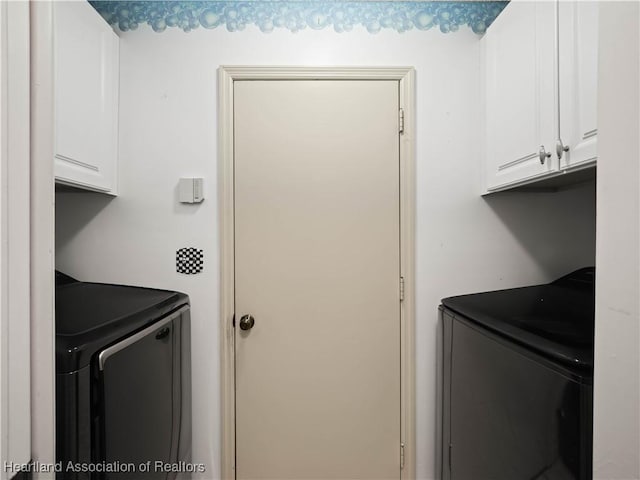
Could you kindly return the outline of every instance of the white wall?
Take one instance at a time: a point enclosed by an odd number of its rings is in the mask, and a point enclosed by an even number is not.
[[[640,479],[640,358],[639,354],[640,330],[640,198],[639,185],[640,175],[639,160],[640,56],[640,10],[638,2],[601,2],[599,51],[600,55],[598,122],[599,149],[597,199],[598,228],[596,265],[597,269],[594,393],[594,474],[595,480]]]
[[[593,182],[561,193],[527,194],[502,194],[481,198],[479,38],[467,30],[445,35],[437,31],[397,33],[384,31],[374,36],[359,30],[339,35],[327,30],[263,34],[251,27],[241,33],[229,33],[222,29],[185,33],[171,29],[159,35],[143,28],[121,36],[120,137],[120,197],[113,199],[96,194],[59,194],[57,200],[57,267],[82,279],[137,284],[182,290],[190,294],[193,306],[194,461],[206,461],[209,479],[218,475],[220,445],[218,331],[218,221],[216,183],[216,69],[221,64],[358,65],[411,65],[417,69],[417,474],[420,479],[436,478],[437,306],[442,297],[462,293],[545,282],[579,267],[594,264],[595,203]],[[205,271],[192,277],[175,274],[175,249],[192,245],[205,249]],[[179,205],[176,200],[176,185],[180,176],[204,176],[206,201],[198,206]]]

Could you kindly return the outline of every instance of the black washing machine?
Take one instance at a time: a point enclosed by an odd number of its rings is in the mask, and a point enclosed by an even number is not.
[[[162,479],[175,478],[180,469],[180,462],[191,462],[191,376],[190,353],[190,308],[188,295],[177,292],[118,285],[78,282],[67,276],[56,274],[56,459],[59,466],[57,479]],[[151,461],[149,472],[142,466]]]
[[[576,271],[549,284],[445,298],[440,306],[444,335],[442,472],[444,480],[590,480],[592,476],[594,297],[594,267]]]

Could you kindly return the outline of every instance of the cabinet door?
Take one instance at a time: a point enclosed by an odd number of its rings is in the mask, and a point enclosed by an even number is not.
[[[455,319],[452,323],[449,423],[451,448],[449,474],[451,480],[481,480],[547,479],[584,480],[591,478],[590,451],[582,449],[585,422],[591,415],[589,408],[589,396],[581,386],[518,348],[479,328]]]
[[[538,155],[542,144],[548,153],[554,148],[555,141],[554,108],[554,66],[555,6],[549,2],[512,1],[495,21],[483,39],[485,59],[486,119],[486,150],[487,190],[492,191],[528,181],[557,171],[557,163],[548,158],[542,163]]]
[[[118,74],[118,38],[111,28],[87,2],[55,2],[54,7],[55,130],[55,173],[56,181],[94,190],[114,193],[116,188]]]
[[[179,335],[172,320],[168,323],[161,320],[157,324],[104,350],[99,357],[100,367],[102,371],[102,412],[100,436],[103,442],[99,461],[111,462],[132,463],[137,466],[152,461],[151,471],[144,473],[139,471],[110,473],[104,480],[166,480],[168,474],[153,467],[155,461],[166,463],[176,462],[177,456],[177,438],[179,434],[181,392],[179,355],[174,354],[179,342]]]
[[[559,82],[559,113],[560,123],[559,138],[570,150],[561,154],[560,169],[585,167],[595,163],[597,155],[597,91],[598,61],[598,2],[584,2],[578,1],[564,2],[560,1],[558,6],[559,16],[558,54]]]
[[[452,339],[452,334],[454,318],[450,311],[442,309],[440,312],[443,329],[443,338],[442,351],[443,355],[442,368],[442,390],[440,399],[442,408],[441,441],[441,449],[440,447],[442,480],[451,480],[451,411],[451,395]]]

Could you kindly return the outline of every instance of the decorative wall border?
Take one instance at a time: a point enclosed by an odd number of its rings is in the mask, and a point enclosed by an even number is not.
[[[436,27],[443,33],[456,32],[462,27],[469,27],[477,34],[483,34],[509,1],[333,1],[329,0],[311,1],[280,0],[262,1],[253,0],[229,1],[208,0],[200,1],[156,1],[90,0],[90,4],[112,25],[122,31],[136,30],[141,24],[147,24],[156,32],[162,32],[169,28],[181,28],[185,33],[198,28],[213,29],[224,26],[230,32],[242,31],[249,25],[257,26],[263,33],[269,33],[277,29],[285,29],[295,32],[306,29],[320,30],[331,27],[338,33],[351,31],[356,27],[363,27],[370,33],[377,33],[383,29],[391,29],[400,33],[414,29],[427,30]]]

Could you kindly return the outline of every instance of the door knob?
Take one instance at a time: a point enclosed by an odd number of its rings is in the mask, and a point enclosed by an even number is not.
[[[563,153],[569,151],[569,145],[564,145],[561,139],[558,139],[556,145],[556,151],[558,159],[562,159]]]
[[[241,330],[249,330],[254,327],[255,321],[255,320],[253,316],[249,315],[245,315],[241,317],[239,324]]]
[[[541,164],[544,165],[546,159],[551,157],[551,153],[545,151],[545,147],[542,145],[540,146],[539,155],[539,159]]]

